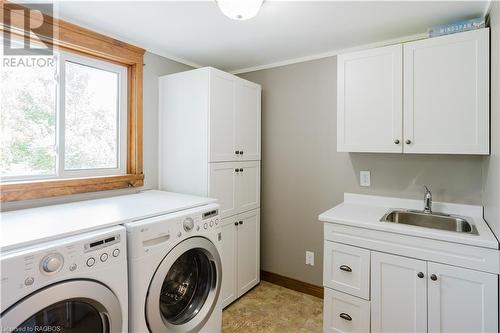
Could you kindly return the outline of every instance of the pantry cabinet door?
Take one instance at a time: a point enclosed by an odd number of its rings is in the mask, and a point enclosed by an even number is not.
[[[242,161],[261,160],[261,87],[256,84],[242,80],[238,80],[236,84],[236,94],[235,101],[236,109],[236,148],[240,153],[237,159]]]
[[[236,205],[238,213],[248,211],[260,207],[260,161],[251,161],[249,162],[242,162],[234,163],[235,167],[239,170],[236,175]]]
[[[239,174],[236,166],[237,162],[227,162],[223,163],[210,163],[209,185],[208,192],[209,197],[217,199],[220,206],[219,212],[222,218],[228,217],[236,214],[238,209],[237,204],[237,181],[237,177]]]
[[[472,31],[406,43],[404,47],[404,153],[463,154],[489,154],[489,28]]]
[[[497,275],[446,265],[428,262],[428,301],[429,307],[428,324],[430,333],[456,333],[460,332],[491,333],[498,332],[498,279]]]
[[[427,273],[425,261],[371,251],[371,332],[390,333],[400,333],[427,332]]]
[[[260,209],[255,210],[238,215],[237,240],[237,252],[238,256],[237,261],[237,297],[241,296],[259,283],[260,279]]]
[[[395,45],[339,55],[337,59],[337,152],[377,152],[402,153],[402,44]]]
[[[222,73],[216,70],[211,70],[210,89],[209,133],[209,162],[214,162],[231,161],[236,160],[236,135],[235,124],[236,120],[235,111],[235,79],[230,74]],[[189,128],[188,123],[185,128]]]
[[[236,283],[237,279],[237,226],[234,224],[237,223],[237,217],[233,216],[222,220],[221,234],[222,244],[221,256],[222,264],[222,281],[221,292],[222,306],[225,307],[234,301],[237,297],[237,287]]]

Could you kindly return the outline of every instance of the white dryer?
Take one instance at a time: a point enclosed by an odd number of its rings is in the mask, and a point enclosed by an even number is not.
[[[128,331],[128,295],[125,227],[117,226],[54,241],[50,241],[0,254],[1,279],[0,332],[66,332],[119,333]]]
[[[128,241],[130,301],[129,314],[129,326],[131,332],[174,333],[200,332],[221,333],[222,313],[222,305],[220,297],[222,270],[220,251],[221,245],[220,223],[217,204],[210,204],[200,207],[126,224]]]

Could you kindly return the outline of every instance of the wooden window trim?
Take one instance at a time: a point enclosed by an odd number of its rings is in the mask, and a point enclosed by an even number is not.
[[[12,35],[23,36],[24,20],[30,19],[33,25],[43,22],[45,30],[41,31],[43,41],[64,50],[126,66],[128,70],[128,97],[127,174],[113,176],[66,179],[57,179],[0,183],[0,202],[16,201],[73,194],[126,188],[131,187],[139,187],[144,185],[143,162],[143,62],[145,50],[62,20],[56,19],[47,15],[41,15],[34,11],[20,11],[14,9],[24,9],[25,7],[2,0],[0,33],[4,34],[3,18],[10,14],[10,24],[8,32]]]

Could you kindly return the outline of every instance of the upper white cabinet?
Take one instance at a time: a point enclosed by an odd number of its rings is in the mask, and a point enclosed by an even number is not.
[[[210,147],[209,162],[237,161],[260,160],[261,148],[260,129],[261,105],[261,86],[227,73],[216,70],[210,70],[210,104],[209,115],[210,129],[209,133]]]
[[[236,119],[235,96],[236,85],[234,78],[224,73],[213,71],[210,76],[210,102],[209,115],[210,129],[209,133],[210,149],[209,162],[222,161],[232,161],[236,159],[237,155],[235,154],[236,146]]]
[[[401,138],[402,134],[402,45],[390,46],[346,54],[338,56],[338,74],[337,118],[338,126],[337,139],[338,151],[343,152],[402,152]],[[395,140],[399,141],[395,145]]]
[[[259,161],[261,154],[261,89],[259,85],[213,68],[203,68],[160,77],[159,82],[160,101],[159,128],[159,147],[159,181],[160,189],[192,194],[209,196],[209,163]],[[223,195],[230,196],[230,192]]]
[[[437,154],[489,154],[489,28],[472,31],[346,54],[338,55],[338,151],[345,152],[424,153]]]
[[[408,43],[404,44],[404,120],[405,153],[463,154],[489,154],[489,29],[473,31]]]
[[[261,89],[258,85],[245,81],[241,81],[236,85],[235,106],[237,111],[235,125],[236,132],[235,147],[240,153],[236,156],[236,160],[261,160]]]

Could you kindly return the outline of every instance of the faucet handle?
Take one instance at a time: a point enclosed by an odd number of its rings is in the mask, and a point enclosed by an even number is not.
[[[426,192],[431,193],[430,189],[425,185],[423,185],[423,186],[426,191]]]

